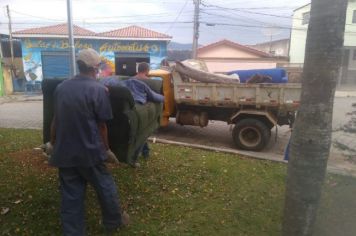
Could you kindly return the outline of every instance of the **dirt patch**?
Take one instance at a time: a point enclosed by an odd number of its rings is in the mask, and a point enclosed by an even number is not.
[[[53,171],[56,169],[48,164],[48,160],[42,153],[42,151],[38,150],[31,149],[27,149],[25,150],[24,150],[9,154],[9,157],[16,161],[20,165],[24,167],[31,168],[38,171],[42,172],[46,172]]]

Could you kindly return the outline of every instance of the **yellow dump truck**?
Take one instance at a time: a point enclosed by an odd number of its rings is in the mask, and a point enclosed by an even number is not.
[[[224,121],[228,124],[234,124],[232,135],[234,142],[239,149],[258,151],[262,150],[269,142],[271,135],[271,129],[278,125],[292,125],[300,102],[301,84],[254,84],[232,83],[205,83],[199,82],[192,77],[187,81],[182,74],[173,69],[172,71],[166,70],[154,70],[150,72],[150,77],[161,77],[163,84],[163,93],[165,100],[161,122],[161,126],[167,126],[170,118],[175,118],[176,123],[183,125],[188,125],[204,127],[208,125],[209,120],[215,120]]]

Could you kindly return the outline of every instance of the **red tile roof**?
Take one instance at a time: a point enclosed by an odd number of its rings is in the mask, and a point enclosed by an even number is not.
[[[202,52],[208,50],[217,46],[223,45],[227,45],[243,50],[253,54],[257,55],[261,57],[273,57],[273,56],[269,54],[252,48],[233,42],[229,40],[223,39],[223,40],[198,48],[197,53]]]
[[[163,39],[172,38],[171,36],[141,27],[137,26],[129,26],[127,27],[110,31],[96,34],[96,35],[101,37],[120,38],[157,38],[157,39],[161,38]]]
[[[33,35],[68,35],[68,26],[65,22],[64,24],[60,24],[51,26],[40,27],[36,28],[27,29],[14,32],[13,34],[17,34],[26,35],[26,34]],[[76,25],[73,25],[73,32],[75,36],[94,36],[95,32],[82,28]]]

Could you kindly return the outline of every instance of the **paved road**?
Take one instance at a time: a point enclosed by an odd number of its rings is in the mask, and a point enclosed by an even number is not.
[[[0,104],[0,127],[7,128],[21,128],[38,129],[42,129],[43,117],[43,112],[42,101],[23,101],[21,102],[13,102]]]
[[[188,126],[183,126],[177,125],[173,118],[168,127],[162,128],[154,135],[155,137],[178,142],[203,145],[211,147],[215,147],[236,150],[231,135],[231,131],[232,127],[223,122],[215,121],[211,121],[208,126],[204,128]],[[0,127],[15,128],[27,128],[42,129],[42,116],[43,110],[41,101],[21,101],[13,102],[0,103]],[[290,132],[288,126],[278,127],[278,130],[273,129],[271,141],[263,151],[263,155],[269,155],[281,159],[286,145],[290,136]],[[356,97],[336,97],[334,106],[333,129],[335,130],[345,123],[351,118],[345,115],[352,110],[352,104],[356,102]],[[356,147],[356,135],[347,134],[336,130],[333,134],[333,140],[342,143],[351,147]],[[340,150],[333,147],[332,150],[331,160],[342,166],[348,166],[350,162],[345,162],[345,158],[342,154]]]

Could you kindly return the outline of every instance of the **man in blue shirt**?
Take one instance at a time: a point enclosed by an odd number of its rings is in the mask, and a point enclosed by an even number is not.
[[[77,59],[80,74],[71,79],[62,82],[55,90],[55,115],[52,123],[51,132],[51,143],[53,146],[53,152],[50,159],[50,164],[58,168],[62,201],[61,208],[61,217],[63,232],[64,235],[85,235],[84,214],[85,216],[84,205],[86,187],[87,183],[91,184],[94,188],[97,194],[100,204],[102,210],[103,224],[107,231],[112,231],[123,225],[128,224],[128,215],[121,210],[118,194],[114,180],[108,171],[104,163],[108,158],[117,160],[114,154],[110,151],[108,143],[106,121],[112,119],[112,114],[111,107],[106,87],[96,81],[100,59],[98,53],[92,49],[85,49],[80,52]]]
[[[127,80],[122,81],[113,77],[104,78],[100,81],[106,86],[123,86],[127,87],[130,91],[136,103],[142,104],[146,104],[147,102],[164,103],[164,96],[155,92],[144,82],[142,80],[148,79],[149,71],[149,65],[144,62],[138,65],[138,71],[137,75]],[[141,148],[137,149],[134,155],[134,163],[131,164],[132,167],[138,167],[141,165],[137,161],[139,155],[142,153],[142,155],[146,160],[149,156],[150,149],[146,141]]]
[[[122,86],[127,87],[130,91],[133,97],[135,102],[141,104],[145,104],[150,101],[150,102],[154,102],[161,103],[164,101],[164,96],[155,92],[145,83],[134,77],[131,78],[127,80],[121,80],[114,77],[106,77],[108,78],[101,79],[100,82],[106,86]]]
[[[138,84],[138,82],[145,84],[141,81],[140,80],[150,79],[148,77],[150,68],[148,63],[142,62],[143,63],[139,63],[136,76],[132,77],[127,81],[132,81],[130,84],[129,88],[133,94],[137,94],[136,97],[138,98],[134,100],[142,104],[143,104],[147,102],[147,98],[149,101],[161,103],[165,101],[163,96],[152,91],[154,93],[151,93],[141,85]],[[140,167],[140,165],[137,161],[138,157],[141,153],[146,160],[149,156],[150,149],[148,144],[147,141],[146,141],[141,148],[140,148],[136,151],[134,159],[135,163],[132,165],[135,167]]]
[[[162,103],[164,100],[164,96],[155,92],[145,83],[134,77],[128,80],[124,81],[125,86],[130,90],[133,95],[135,102],[139,103],[140,104],[144,104],[148,102],[148,101],[158,103]]]

